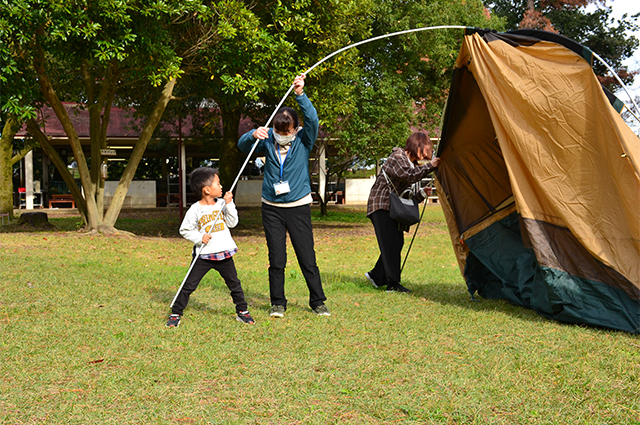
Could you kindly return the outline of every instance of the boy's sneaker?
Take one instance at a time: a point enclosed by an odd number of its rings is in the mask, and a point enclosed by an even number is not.
[[[280,318],[284,317],[285,309],[285,307],[281,305],[273,305],[271,308],[270,313],[270,317]]]
[[[387,285],[387,287],[386,291],[389,292],[409,293],[412,292],[411,290],[398,283],[397,284],[391,285]]]
[[[236,318],[236,320],[242,322],[246,324],[255,324],[255,322],[251,315],[250,315],[249,311],[244,311],[242,312],[238,312]]]
[[[315,314],[323,316],[330,316],[331,314],[327,307],[323,304],[319,305],[312,309]]]
[[[170,328],[174,327],[178,327],[180,324],[181,316],[178,314],[171,314],[168,319],[167,324],[166,322],[166,327]]]
[[[370,275],[369,272],[365,272],[367,273],[364,273],[365,278],[376,288],[379,288],[379,286],[375,281]]]

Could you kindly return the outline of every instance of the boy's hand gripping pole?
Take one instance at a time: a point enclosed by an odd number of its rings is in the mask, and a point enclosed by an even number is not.
[[[202,244],[200,248],[193,259],[187,272],[179,288],[170,305],[170,308],[172,308],[184,285],[203,248],[204,248],[205,244]],[[233,192],[234,189],[242,173],[256,148],[258,144],[259,140],[256,140],[252,147],[231,187],[229,191]],[[274,111],[269,119],[265,125],[265,127],[269,127],[268,126],[283,103],[288,95],[290,94],[294,87],[292,84],[291,86]],[[210,229],[210,232],[214,228],[220,216],[220,213],[214,221]],[[223,199],[222,202],[226,202]]]
[[[183,287],[201,252],[206,244],[203,243],[197,251],[183,280],[179,288],[170,305],[170,308],[172,308]],[[219,219],[222,214],[218,214],[216,218],[210,228],[210,230],[205,234],[209,234],[215,227]],[[221,202],[226,204],[224,200],[225,199],[221,199],[216,202],[215,206],[216,205]],[[224,204],[220,210],[220,211],[221,213],[224,208]]]

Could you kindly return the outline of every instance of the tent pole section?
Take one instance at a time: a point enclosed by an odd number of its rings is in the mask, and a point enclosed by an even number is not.
[[[640,113],[640,109],[631,95],[627,89],[627,87],[619,77],[615,71],[611,68],[608,63],[605,62],[603,58],[602,58],[596,53],[592,51],[593,56],[597,58],[611,73],[621,85],[622,87],[629,97],[629,98],[635,107],[636,111]],[[634,113],[633,115],[637,120],[638,118]]]
[[[470,27],[458,25],[446,25],[442,26],[425,27],[401,31],[387,34],[371,38],[352,44],[346,46],[328,55],[303,72],[302,75],[306,75],[315,68],[327,60],[347,50],[360,45],[382,39],[399,35],[436,29],[461,29],[465,30]],[[238,174],[229,191],[233,191],[240,177],[257,146],[257,140],[256,140]],[[293,89],[293,84],[283,97],[265,125],[266,128],[270,123],[279,109]]]

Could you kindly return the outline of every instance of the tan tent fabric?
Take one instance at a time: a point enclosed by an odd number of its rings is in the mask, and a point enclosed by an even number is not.
[[[518,210],[523,219],[530,219],[564,227],[596,258],[619,273],[640,289],[640,175],[640,141],[609,103],[589,64],[582,57],[558,44],[542,41],[532,46],[513,46],[501,41],[487,43],[478,33],[465,36],[456,67],[467,67],[474,77],[484,98],[509,175],[510,183]]]

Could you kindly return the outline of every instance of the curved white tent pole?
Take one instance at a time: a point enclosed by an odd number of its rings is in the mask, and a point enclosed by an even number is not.
[[[620,84],[629,97],[629,98],[635,107],[636,108],[636,112],[640,113],[640,109],[636,103],[632,96],[627,89],[627,87],[619,77],[618,75],[608,63],[596,53],[592,51],[593,56],[599,60],[610,72],[616,79]],[[637,115],[632,112],[629,108],[627,108],[636,119],[640,122],[640,120]]]
[[[328,55],[303,72],[302,75],[306,75],[318,66],[329,59],[349,49],[371,42],[404,34],[437,29],[467,29],[467,26],[455,25],[445,25],[441,26],[424,27],[415,29],[405,30],[374,37],[346,46]],[[229,191],[233,191],[241,175],[257,146],[258,139],[253,145],[237,175]],[[594,52],[591,53],[604,64],[620,83],[629,96],[637,111],[640,110],[624,84],[610,66],[598,55]],[[293,89],[294,85],[291,85],[274,110],[272,114],[264,126],[268,127],[275,115]],[[172,308],[195,262],[204,246],[203,244],[197,252],[183,281],[171,304]],[[211,227],[213,229],[217,221],[217,219]],[[632,113],[637,120],[638,117]]]
[[[416,32],[434,29],[466,29],[466,26],[435,26],[401,31],[367,39],[351,45],[346,46],[336,51],[325,57],[303,73],[303,75],[307,75],[312,70],[330,58],[344,51],[357,46],[377,40],[408,33]],[[205,245],[203,244],[197,251],[183,280],[170,305],[170,309],[174,305],[176,300],[184,285],[196,261]],[[241,175],[257,146],[258,140],[253,145],[237,175],[229,191],[233,191]],[[275,115],[293,89],[293,84],[282,98],[265,125],[265,127],[268,127]],[[219,215],[209,229],[213,230],[220,216]]]
[[[627,111],[638,120],[639,123],[640,121],[640,117],[639,117],[625,104],[624,106]]]
[[[330,54],[322,59],[301,74],[306,75],[315,68],[327,60],[347,50],[364,44],[382,39],[404,34],[436,29],[467,29],[467,26],[451,25],[447,25],[441,26],[426,27],[400,31],[379,36],[364,40],[344,47]],[[257,140],[253,145],[244,162],[237,176],[229,190],[233,191],[241,175],[256,147],[257,147]],[[270,123],[279,109],[293,89],[293,84],[283,97],[277,106],[265,125],[266,128]]]

